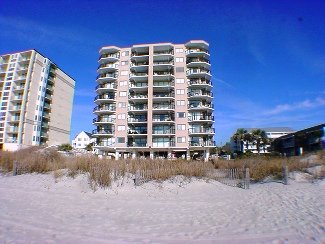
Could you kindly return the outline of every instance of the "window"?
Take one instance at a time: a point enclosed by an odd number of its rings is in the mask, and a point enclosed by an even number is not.
[[[178,112],[177,115],[178,118],[185,118],[185,112]]]
[[[177,95],[184,95],[185,94],[185,90],[183,89],[177,89],[176,92]]]
[[[118,114],[118,119],[123,119],[123,121],[126,117],[127,116],[123,113],[124,114]]]
[[[185,143],[186,142],[186,138],[184,137],[177,137],[177,143]]]
[[[124,102],[119,102],[118,105],[119,108],[125,108],[126,107],[126,103]]]
[[[184,124],[177,124],[177,130],[186,130],[186,125]]]
[[[117,137],[117,143],[125,143],[125,138],[123,137]]]
[[[127,96],[127,92],[125,91],[120,91],[119,94],[120,97],[126,97]]]
[[[175,58],[175,61],[178,62],[184,62],[184,58],[182,57],[180,58]]]
[[[185,106],[185,100],[177,100],[176,103],[177,106]]]
[[[84,138],[84,141],[88,141],[88,138]]]
[[[181,48],[176,48],[175,51],[177,53],[183,53],[185,51]]]
[[[118,131],[125,131],[125,125],[118,125]]]
[[[121,71],[120,74],[122,76],[128,75],[128,71]]]
[[[127,86],[127,81],[120,81],[120,86]]]
[[[176,67],[176,73],[184,72],[184,67]]]
[[[129,51],[124,51],[123,53],[122,51],[122,56],[129,56]]]
[[[82,138],[78,138],[78,141],[82,141]]]
[[[121,65],[128,65],[128,61],[121,61]]]
[[[182,83],[185,83],[185,80],[183,79],[176,79],[176,83],[180,83],[178,84]]]

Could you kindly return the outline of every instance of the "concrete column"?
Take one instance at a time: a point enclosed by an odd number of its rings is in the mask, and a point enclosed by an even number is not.
[[[205,156],[204,160],[206,163],[209,159],[210,154],[209,149],[206,149],[205,152]]]
[[[186,155],[186,159],[189,160],[191,159],[190,154],[190,150],[187,150]]]
[[[154,159],[154,154],[152,150],[150,152],[150,159]]]
[[[118,160],[119,158],[119,152],[117,150],[115,153],[115,160]]]
[[[135,150],[133,151],[132,152],[132,159],[135,159],[136,158],[136,154]]]

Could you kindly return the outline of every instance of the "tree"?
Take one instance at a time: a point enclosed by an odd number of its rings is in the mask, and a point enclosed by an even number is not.
[[[266,147],[264,146],[268,143],[268,139],[265,131],[260,129],[256,129],[251,132],[251,133],[253,141],[256,145],[256,147],[259,155],[260,153],[261,144],[264,148]],[[264,150],[265,152],[265,148]]]
[[[251,133],[246,132],[243,137],[244,141],[245,141],[246,151],[246,152],[249,151],[249,144],[253,142],[253,137]]]
[[[243,152],[243,149],[245,134],[247,134],[247,131],[245,129],[241,128],[237,129],[237,130],[232,137],[232,138],[236,143],[238,148],[239,145],[240,147],[239,151]]]
[[[90,151],[92,151],[93,147],[93,143],[89,143],[85,148],[85,150]]]
[[[62,144],[58,146],[58,150],[61,151],[68,151],[72,150],[72,146],[71,145],[67,143],[68,144]]]

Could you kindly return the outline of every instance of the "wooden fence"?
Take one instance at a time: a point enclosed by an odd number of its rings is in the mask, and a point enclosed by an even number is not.
[[[249,172],[249,168],[244,168],[246,169],[216,169],[208,173],[207,178],[213,179],[219,181],[219,182],[229,186],[237,187],[245,189],[249,189],[250,179]],[[138,170],[135,175],[134,180],[134,185],[139,186],[154,179],[155,179],[156,170]]]

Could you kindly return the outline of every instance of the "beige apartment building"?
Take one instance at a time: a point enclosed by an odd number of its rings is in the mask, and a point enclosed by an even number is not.
[[[211,148],[215,147],[214,132],[213,100],[210,64],[209,44],[201,40],[195,40],[182,44],[162,43],[134,45],[130,47],[122,48],[114,46],[101,47],[100,52],[96,91],[97,95],[94,101],[97,105],[94,109],[95,118],[93,122],[96,127],[92,134],[98,139],[96,147],[101,155],[115,156],[116,159],[130,157],[171,158],[180,157],[188,159],[192,157],[203,156],[208,159]]]
[[[1,101],[0,124],[0,148],[3,150],[15,150],[29,146],[38,145],[46,145],[50,146],[70,142],[70,132],[71,118],[75,81],[50,60],[35,50],[30,50],[17,53],[2,55],[0,57],[0,95]]]

